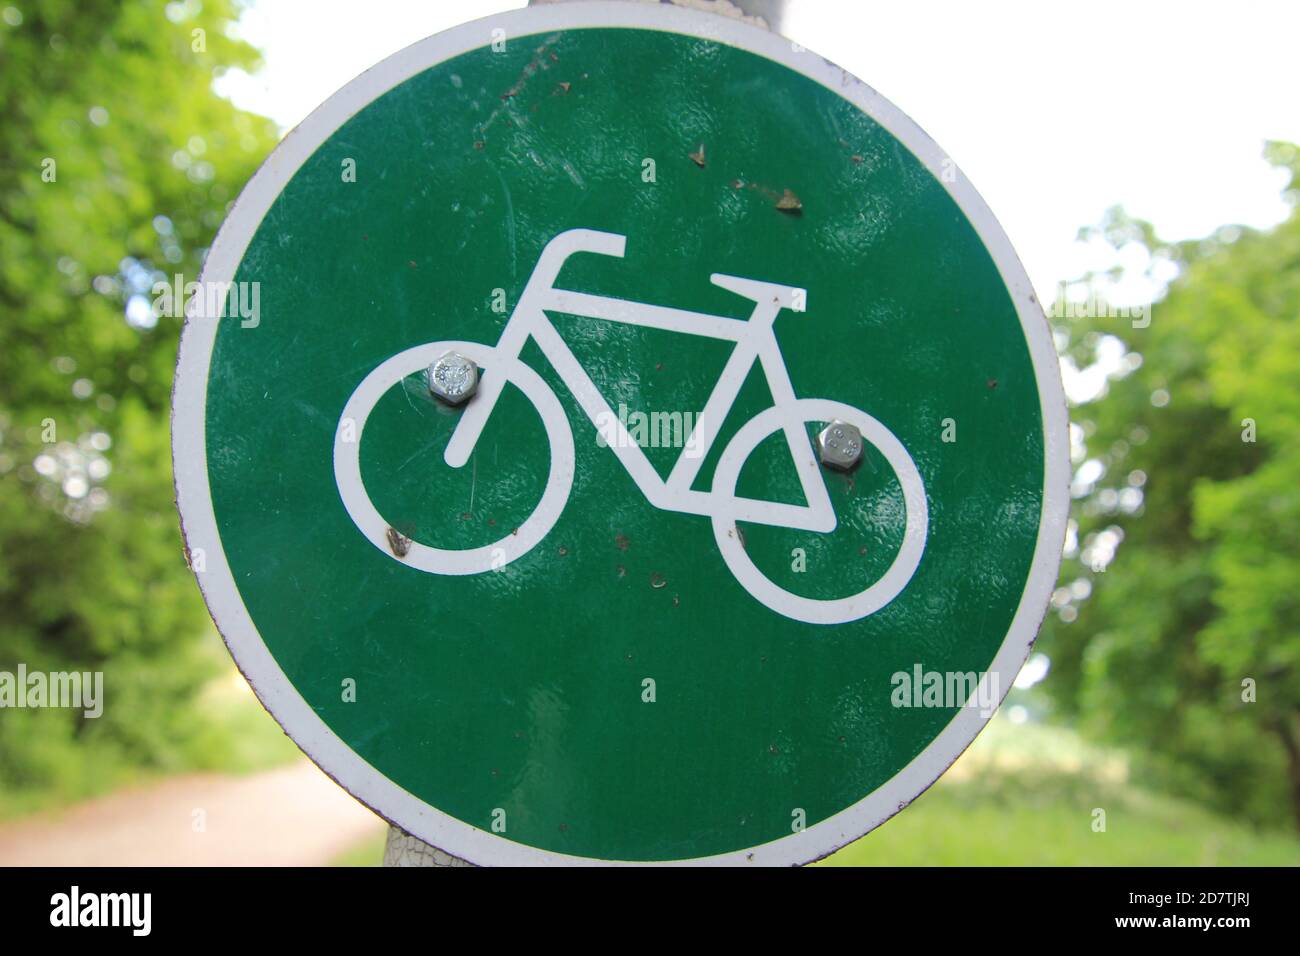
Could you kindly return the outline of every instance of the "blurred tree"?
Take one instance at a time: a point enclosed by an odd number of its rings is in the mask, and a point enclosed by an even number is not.
[[[74,794],[111,782],[105,775],[122,766],[177,766],[191,761],[202,725],[190,705],[210,666],[197,651],[207,618],[182,553],[171,487],[168,420],[169,394],[180,320],[151,313],[152,283],[177,272],[195,278],[203,253],[231,200],[276,140],[271,122],[242,112],[212,92],[212,81],[224,68],[256,66],[256,51],[226,34],[238,10],[230,0],[124,3],[119,0],[0,2],[0,177],[0,526],[0,669],[105,671],[104,716],[90,721],[69,710],[0,710],[0,787],[55,788]]]
[[[1293,209],[1287,221],[1267,233],[1227,226],[1205,240],[1178,244],[1160,243],[1149,227],[1115,212],[1082,239],[1106,242],[1151,281],[1177,273],[1150,311],[1150,321],[1092,315],[1057,324],[1065,361],[1110,372],[1103,395],[1073,411],[1074,531],[1041,646],[1051,656],[1054,673],[1044,687],[1083,727],[1140,747],[1146,770],[1177,790],[1259,822],[1300,821],[1300,217],[1296,209],[1300,156],[1291,144],[1274,143],[1265,155],[1291,178],[1285,194]],[[1106,290],[1124,270],[1087,277],[1088,288]]]

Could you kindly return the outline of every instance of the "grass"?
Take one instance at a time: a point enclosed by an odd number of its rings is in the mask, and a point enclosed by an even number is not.
[[[1091,800],[1063,796],[1040,799],[1028,788],[1019,800],[1003,794],[991,795],[969,784],[938,785],[886,824],[823,861],[822,865],[843,866],[1011,865],[1054,866],[1300,866],[1300,844],[1291,836],[1262,834],[1180,801],[1150,797],[1125,802],[1097,801],[1106,812],[1106,831],[1094,833]],[[1002,782],[1009,787],[1022,782],[1011,776]]]
[[[376,838],[370,838],[345,852],[331,861],[330,866],[339,867],[370,867],[379,866],[382,862],[386,839],[386,833]]]
[[[1263,832],[1223,817],[1187,801],[1146,790],[1130,778],[1123,754],[1088,745],[1068,730],[1034,724],[1014,725],[1000,715],[940,781],[886,824],[823,861],[822,865],[843,866],[1005,865],[1058,866],[1300,866],[1300,839],[1288,832]]]
[[[940,781],[903,811],[871,833],[819,863],[825,866],[1027,865],[1032,866],[1300,866],[1300,839],[1288,832],[1260,832],[1173,797],[1153,793],[1133,784],[1122,754],[1088,745],[1068,730],[1032,724],[1014,725],[1000,715]],[[337,866],[376,866],[383,860],[383,837],[356,846],[332,862]],[[1095,810],[1104,810],[1105,831],[1094,831]]]

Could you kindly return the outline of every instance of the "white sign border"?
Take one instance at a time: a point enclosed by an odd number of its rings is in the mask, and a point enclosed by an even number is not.
[[[1058,362],[1047,322],[1024,270],[995,217],[962,174],[955,175],[949,158],[918,126],[884,98],[843,69],[769,31],[731,19],[677,7],[606,1],[535,6],[477,20],[422,40],[382,61],[335,93],[283,139],[246,186],[216,237],[199,280],[205,283],[231,283],[248,245],[272,204],[305,161],[346,121],[387,91],[438,63],[492,43],[494,30],[503,29],[508,43],[549,31],[582,28],[638,28],[704,38],[766,57],[815,81],[853,103],[889,131],[925,165],[963,210],[996,263],[1019,315],[1037,378],[1044,430],[1043,507],[1031,571],[1009,631],[989,669],[995,688],[1008,690],[1033,645],[1057,577],[1068,509],[1069,474],[1067,416]],[[205,413],[209,366],[217,330],[217,319],[189,315],[182,332],[173,394],[172,439],[176,497],[187,549],[205,548],[206,570],[195,575],[219,632],[262,703],[311,759],[357,799],[400,828],[456,856],[485,865],[597,864],[627,862],[579,857],[533,848],[477,828],[431,807],[363,760],[324,723],[286,677],[261,639],[241,597],[220,542],[207,476]],[[670,863],[784,865],[805,863],[827,855],[875,828],[926,790],[972,742],[988,719],[967,706],[899,774],[858,802],[802,831],[753,848]]]

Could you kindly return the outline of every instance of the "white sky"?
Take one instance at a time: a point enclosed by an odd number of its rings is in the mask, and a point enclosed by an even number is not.
[[[1290,0],[1214,4],[1192,0],[1091,0],[1087,2],[930,0],[877,3],[864,0],[791,0],[785,34],[853,72],[904,110],[942,146],[979,190],[1006,229],[1044,301],[1053,301],[1057,282],[1076,277],[1093,262],[1073,241],[1079,227],[1096,222],[1108,205],[1121,204],[1172,240],[1204,235],[1222,223],[1272,226],[1287,212],[1278,195],[1280,183],[1259,156],[1265,139],[1300,141],[1300,75],[1296,74],[1300,3]],[[342,85],[389,54],[456,23],[525,5],[521,0],[258,0],[240,23],[240,33],[265,52],[266,66],[257,77],[228,75],[218,87],[241,106],[271,116],[287,130]]]

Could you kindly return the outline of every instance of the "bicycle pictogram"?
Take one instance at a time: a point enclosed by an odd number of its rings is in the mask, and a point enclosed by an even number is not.
[[[445,340],[417,345],[387,359],[367,375],[348,399],[339,421],[354,423],[347,440],[342,426],[335,435],[334,470],[339,492],[351,519],[366,538],[388,556],[412,568],[440,575],[471,575],[496,570],[525,555],[546,537],[568,502],[575,470],[574,438],[568,419],[553,390],[518,356],[531,337],[650,504],[659,509],[709,517],[722,558],[741,586],[762,604],[787,617],[809,623],[836,624],[863,618],[890,603],[909,583],[925,549],[929,514],[923,480],[907,449],[885,425],[862,410],[835,400],[796,397],[773,327],[781,310],[805,311],[805,291],[796,287],[717,273],[710,281],[753,302],[752,314],[744,320],[556,288],[554,283],[568,257],[581,252],[623,258],[626,236],[577,228],[556,235],[545,247],[496,345]],[[400,557],[390,548],[389,523],[376,509],[361,478],[360,449],[365,422],[383,394],[409,376],[423,371],[450,350],[477,363],[483,375],[476,396],[466,404],[443,454],[447,466],[465,467],[507,382],[519,389],[538,411],[550,445],[550,462],[545,487],[537,506],[520,526],[493,543],[469,549],[443,549],[412,540]],[[906,515],[900,548],[885,573],[856,594],[834,599],[806,598],[779,587],[763,574],[747,554],[738,524],[746,522],[820,533],[832,533],[838,523],[806,425],[839,420],[855,426],[890,466],[902,490]],[[547,310],[733,342],[735,347],[694,425],[692,454],[680,453],[666,480],[660,476],[554,327]],[[736,496],[736,482],[746,461],[762,441],[779,430],[784,433],[806,504],[798,505]],[[724,447],[708,491],[691,487],[754,362],[764,373],[774,403],[742,426]]]

